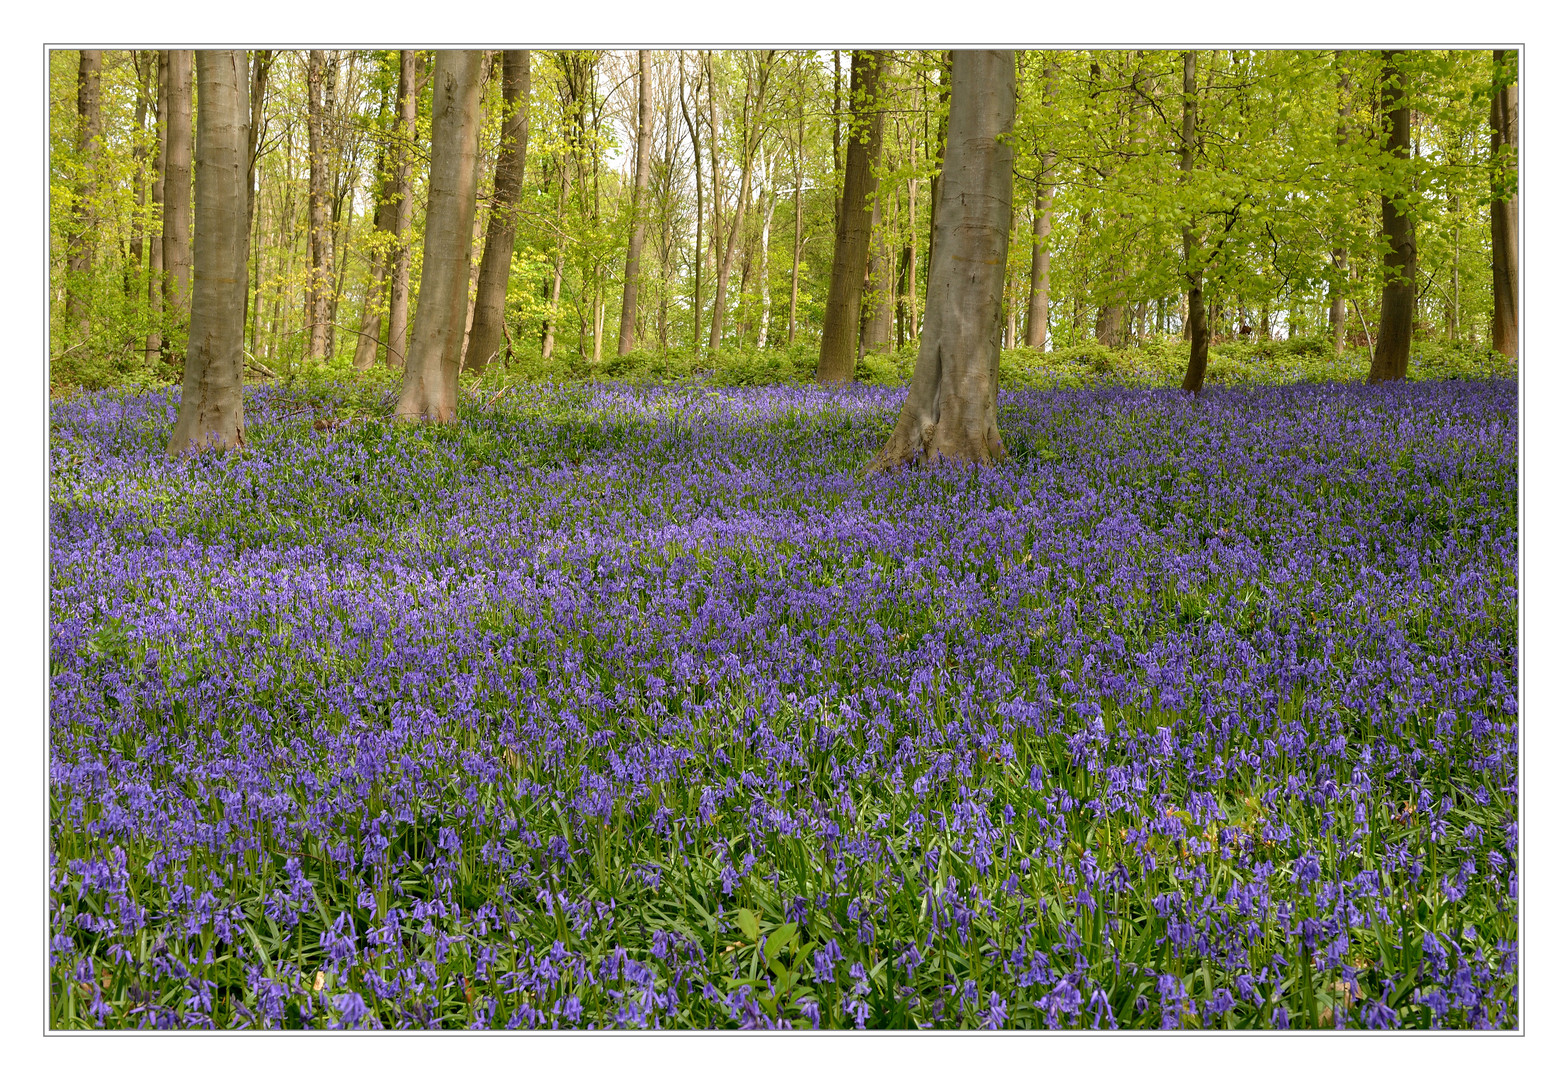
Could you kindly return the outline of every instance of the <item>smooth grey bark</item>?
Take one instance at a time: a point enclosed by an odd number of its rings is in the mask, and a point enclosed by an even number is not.
[[[164,178],[167,154],[167,117],[168,113],[167,84],[168,68],[167,51],[158,51],[156,55],[156,102],[155,125],[157,143],[150,187],[150,217],[158,230],[156,236],[148,234],[148,306],[150,327],[144,346],[144,359],[150,365],[160,359],[163,345],[163,298],[164,294],[163,225]]]
[[[394,255],[388,309],[386,365],[394,369],[402,368],[406,357],[411,285],[411,231],[413,216],[413,166],[417,129],[417,105],[422,64],[416,50],[400,50],[398,138],[394,139],[396,204],[393,226]]]
[[[1335,356],[1343,355],[1347,317],[1347,309],[1344,284],[1337,280],[1331,288],[1331,299],[1329,321]],[[1351,95],[1351,82],[1348,68],[1342,68],[1338,84],[1340,99],[1339,119],[1336,130],[1336,144],[1342,148],[1349,141],[1349,126],[1354,110],[1354,102]],[[1331,251],[1331,257],[1334,267],[1342,275],[1348,272],[1349,267],[1347,251],[1342,242]],[[1343,50],[1336,50],[1336,63],[1342,63]]]
[[[747,83],[742,101],[741,135],[742,147],[741,179],[734,212],[715,279],[714,312],[710,328],[709,349],[717,348],[725,327],[726,317],[725,307],[728,282],[732,272],[737,242],[744,227],[750,196],[755,156],[761,136],[761,124],[754,121],[755,115],[760,112],[767,92],[767,85],[776,51],[768,50],[760,56],[758,70],[754,73],[747,64]],[[714,152],[715,191],[718,192],[718,176],[717,139],[712,139],[709,147]],[[710,57],[710,119],[713,114],[712,74]]]
[[[476,193],[475,172],[483,50],[437,50],[432,83],[432,145],[421,285],[401,394],[394,415],[394,420],[451,422],[456,416],[458,374],[467,312],[467,297]]]
[[[633,226],[628,246],[624,277],[617,350],[617,355],[625,355],[635,347],[641,253],[646,235],[645,211],[652,161],[653,107],[651,77],[651,50],[638,50],[638,130],[632,204]]]
[[[1026,320],[1024,334],[1024,347],[1042,350],[1049,336],[1050,284],[1050,262],[1049,239],[1051,234],[1056,150],[1047,149],[1040,153],[1034,187],[1031,258]],[[1048,109],[1054,92],[1055,71],[1048,59],[1042,80],[1042,95]]]
[[[700,112],[697,121],[693,120],[691,112],[687,107],[684,91],[684,52],[678,59],[679,67],[679,95],[682,113],[692,142],[696,192],[695,237],[693,251],[693,297],[692,308],[694,352],[700,350],[700,331],[702,300],[702,282],[703,242],[702,232],[703,220],[703,173],[701,165]],[[693,99],[693,109],[699,105],[703,78],[700,64],[697,71]]]
[[[887,209],[888,199],[885,193],[879,192],[874,196],[871,220],[871,242],[864,286],[863,311],[859,356],[888,349],[893,335],[893,257],[887,238],[890,214]]]
[[[463,364],[465,370],[480,372],[498,355],[504,331],[505,303],[515,245],[516,209],[523,185],[528,135],[528,108],[531,88],[530,57],[528,50],[505,50],[502,55],[503,113],[501,143],[496,162],[492,203],[475,293],[474,312]]]
[[[149,114],[154,108],[155,88],[149,93],[148,74],[142,66],[151,58],[150,73],[156,79],[156,58],[145,52],[133,49],[131,56],[136,75],[137,85],[134,127],[135,143],[133,150],[134,171],[133,182],[136,200],[136,210],[133,216],[125,281],[127,298],[134,298],[141,274],[146,243],[147,217],[147,164],[149,153],[146,137]]]
[[[881,115],[878,103],[881,71],[886,56],[878,51],[855,50],[851,65],[851,131],[845,155],[843,196],[838,215],[833,260],[816,376],[821,383],[841,383],[853,380],[861,316],[861,305],[871,234],[871,208],[869,204],[875,185],[870,163],[881,154]]]
[[[101,144],[100,88],[102,67],[102,50],[79,50],[77,97],[78,127],[76,143],[80,173],[76,189],[71,231],[67,239],[67,280],[65,324],[77,329],[84,341],[90,330],[85,293],[89,290],[93,258],[94,199]]]
[[[244,341],[248,244],[246,181],[249,125],[248,67],[244,50],[201,50],[195,54],[198,75],[194,253],[190,330],[184,365],[181,404],[166,453],[172,458],[188,452],[239,447],[244,445],[243,389]]]
[[[192,266],[191,235],[191,186],[192,138],[191,89],[193,54],[190,50],[169,50],[167,80],[168,117],[165,129],[166,142],[162,252],[164,279],[163,307],[167,317],[166,325],[177,331],[189,316]],[[181,357],[170,356],[177,364]]]
[[[323,109],[324,55],[323,50],[309,50],[307,65],[308,194],[309,246],[310,269],[306,287],[306,320],[309,327],[309,359],[324,360],[327,351],[328,289],[331,273],[328,263],[327,210],[327,184]]]
[[[1495,87],[1490,106],[1491,148],[1493,176],[1489,212],[1492,244],[1493,298],[1492,336],[1494,349],[1502,355],[1516,358],[1518,351],[1518,214],[1516,188],[1519,139],[1516,82],[1503,82],[1509,67],[1509,50],[1495,50],[1493,58]]]
[[[1189,359],[1182,386],[1183,390],[1195,395],[1201,392],[1206,372],[1210,334],[1204,290],[1204,265],[1197,261],[1199,243],[1194,219],[1190,216],[1183,229],[1183,257],[1188,285],[1186,331],[1189,342]],[[1195,165],[1197,109],[1196,50],[1187,50],[1183,56],[1183,100],[1181,174],[1183,183],[1191,183]]]
[[[1384,257],[1384,281],[1378,335],[1367,382],[1373,384],[1406,378],[1416,302],[1417,251],[1414,224],[1405,208],[1410,192],[1391,190],[1386,182],[1381,198],[1383,233],[1391,245]],[[1408,159],[1410,151],[1410,115],[1407,75],[1399,59],[1403,50],[1388,50],[1383,53],[1382,96],[1386,153],[1398,160]]]
[[[1014,90],[1014,53],[1009,50],[954,50],[951,105],[939,203],[933,209],[936,221],[920,348],[909,394],[893,431],[868,472],[942,461],[991,465],[1006,457],[997,422],[1001,327],[1012,210]]]

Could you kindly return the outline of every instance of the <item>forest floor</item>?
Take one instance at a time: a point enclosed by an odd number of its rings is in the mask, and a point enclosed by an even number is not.
[[[903,392],[879,387],[531,384],[469,394],[454,426],[391,427],[388,388],[266,385],[247,390],[245,453],[164,461],[177,391],[83,393],[52,406],[50,481],[50,1024],[57,1027],[1517,1027],[1517,383],[1490,379],[1364,386],[1329,383],[1207,390],[1200,401],[1155,388],[1003,391],[1004,466],[860,477],[894,421]]]

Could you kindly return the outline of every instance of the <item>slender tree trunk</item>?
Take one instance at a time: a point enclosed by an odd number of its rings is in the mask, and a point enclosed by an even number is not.
[[[887,349],[892,337],[892,258],[887,236],[889,224],[885,210],[887,200],[885,194],[878,192],[873,198],[871,221],[871,239],[865,284],[864,319],[862,326],[860,356]]]
[[[323,50],[310,50],[307,63],[307,117],[309,168],[309,246],[310,270],[306,293],[306,321],[309,327],[309,357],[313,362],[325,359],[327,350],[327,295],[330,278],[327,250],[328,244],[326,198],[327,184],[323,111],[324,55]]]
[[[262,254],[260,244],[260,230],[255,221],[256,204],[259,192],[257,174],[261,140],[264,126],[263,111],[270,68],[274,55],[273,50],[257,50],[252,55],[247,87],[250,119],[246,152],[246,223],[251,255],[255,260],[254,299],[251,291],[247,291],[246,320],[252,324],[251,336],[251,353],[255,351],[255,339],[259,318],[252,318],[252,307],[259,305],[260,267]]]
[[[1050,283],[1050,262],[1049,239],[1051,230],[1054,187],[1052,177],[1055,156],[1054,152],[1048,152],[1043,158],[1041,177],[1035,182],[1030,279],[1024,346],[1033,349],[1044,349],[1049,337]]]
[[[160,360],[163,346],[164,296],[166,287],[163,256],[164,218],[164,179],[167,167],[168,94],[168,51],[162,50],[156,52],[156,106],[155,125],[157,142],[150,194],[150,217],[157,230],[157,235],[148,235],[148,296],[149,330],[145,345],[145,361],[150,366]]]
[[[391,239],[396,215],[395,182],[384,151],[378,155],[376,171],[380,181],[372,232],[373,239],[370,252],[371,278],[367,285],[353,361],[354,370],[366,371],[373,367],[378,351],[382,326],[385,286],[393,256]]]
[[[1012,215],[1014,56],[1010,50],[955,50],[953,57],[949,146],[944,158],[941,202],[932,209],[937,218],[934,251],[928,267],[926,321],[910,390],[894,430],[869,470],[941,461],[990,465],[1006,457],[997,422],[1001,323]]]
[[[617,350],[617,355],[625,355],[635,347],[638,304],[640,261],[646,230],[645,212],[652,160],[653,109],[651,78],[651,50],[639,50],[638,57],[639,92],[637,149],[632,204],[633,226],[627,252]]]
[[[199,72],[195,241],[190,333],[185,359],[180,408],[167,450],[170,458],[192,451],[243,446],[243,350],[247,255],[246,183],[249,116],[247,62],[244,50],[200,50],[196,55]]]
[[[136,200],[136,211],[132,219],[132,231],[129,246],[129,259],[125,281],[126,299],[132,299],[136,296],[142,271],[147,225],[146,211],[147,189],[147,162],[149,150],[145,140],[148,114],[153,107],[154,89],[150,95],[147,85],[147,78],[142,66],[148,54],[140,51],[132,51],[132,58],[137,77],[137,87],[135,121],[136,143],[133,151],[134,171],[133,182]],[[149,64],[155,77],[156,59]]]
[[[792,250],[791,285],[789,320],[787,334],[787,342],[792,345],[796,337],[799,288],[799,275],[803,241],[803,212],[802,205],[803,163],[805,128],[804,92],[797,101],[797,136],[795,147],[794,192],[793,196],[794,224]]]
[[[932,209],[928,232],[927,256],[928,290],[936,232],[936,208],[941,200],[942,168],[945,161],[948,121],[946,109],[950,101],[951,90],[952,50],[940,53],[937,134],[933,155],[936,169],[930,181],[930,200]]]
[[[1345,286],[1342,280],[1336,279],[1330,290],[1331,300],[1329,318],[1335,357],[1341,356],[1344,350],[1347,313]],[[1336,144],[1343,147],[1349,140],[1349,126],[1354,110],[1349,69],[1342,67],[1339,79],[1340,110],[1336,133]],[[1331,257],[1335,268],[1342,277],[1348,272],[1349,267],[1347,250],[1342,243],[1331,251]],[[1336,63],[1342,63],[1343,50],[1336,50]]]
[[[1505,357],[1518,358],[1518,226],[1516,189],[1519,140],[1516,81],[1503,82],[1517,56],[1511,57],[1508,50],[1495,50],[1493,62],[1494,78],[1498,83],[1492,95],[1490,113],[1492,166],[1493,174],[1490,207],[1493,283],[1493,348]]]
[[[403,389],[393,418],[401,421],[428,420],[450,423],[456,416],[458,374],[465,323],[475,199],[475,172],[483,50],[438,50],[433,77],[431,166],[420,294],[404,376]]]
[[[702,301],[702,286],[703,239],[702,235],[703,215],[703,188],[700,139],[700,123],[694,121],[688,108],[684,94],[684,53],[680,58],[680,100],[682,112],[692,143],[696,190],[696,217],[693,256],[693,297],[692,308],[693,330],[693,352],[699,352],[701,347],[700,332]],[[694,93],[693,108],[700,100],[703,76],[699,66]]]
[[[1417,252],[1414,224],[1395,196],[1403,194],[1386,186],[1381,199],[1383,232],[1392,248],[1384,257],[1385,276],[1378,335],[1368,381],[1373,384],[1406,377],[1412,335],[1416,293]],[[1410,147],[1410,114],[1406,75],[1399,60],[1401,50],[1384,51],[1382,100],[1387,150],[1394,159],[1408,159]]]
[[[393,235],[394,249],[392,280],[388,310],[387,365],[395,370],[403,367],[406,353],[411,289],[411,232],[413,216],[413,166],[417,129],[417,104],[421,61],[415,50],[400,50],[398,138],[394,142],[397,201]]]
[[[1182,390],[1196,395],[1201,392],[1206,372],[1210,335],[1204,291],[1204,268],[1194,219],[1190,218],[1183,228],[1183,258],[1188,286],[1186,332],[1190,344],[1188,365],[1182,385]],[[1181,172],[1183,183],[1191,184],[1195,166],[1197,107],[1196,50],[1187,50],[1183,57],[1183,103]]]
[[[916,155],[914,133],[910,131],[909,155],[910,175],[907,181],[907,206],[908,216],[906,242],[903,261],[905,317],[908,341],[912,341],[918,336],[919,320],[917,305],[917,250],[916,246],[917,206],[919,186],[915,173]],[[905,344],[901,340],[900,349]]]
[[[776,205],[774,189],[777,167],[776,163],[769,166],[767,190],[764,195],[765,204],[760,237],[759,288],[761,306],[757,344],[758,349],[766,348],[771,318],[771,294],[769,256],[771,225]]]
[[[833,267],[827,300],[817,374],[819,383],[850,382],[854,375],[861,304],[871,232],[870,197],[875,189],[870,163],[880,155],[881,124],[877,123],[879,84],[884,55],[878,51],[855,50],[851,67],[851,98],[852,130],[845,158],[843,196],[836,233]]]
[[[501,144],[496,163],[493,200],[478,279],[473,319],[464,360],[464,369],[479,372],[499,353],[504,325],[506,293],[515,246],[516,208],[522,189],[528,137],[528,108],[531,90],[530,55],[527,50],[505,50],[502,57],[503,117]]]
[[[190,50],[168,50],[168,111],[164,189],[163,268],[165,272],[163,305],[167,315],[167,323],[178,341],[180,329],[187,324],[190,308],[191,258],[191,176],[192,142],[191,89],[193,55]],[[170,362],[183,363],[183,357],[170,352]]]
[[[1051,232],[1054,179],[1055,150],[1047,150],[1039,156],[1039,171],[1034,186],[1034,195],[1031,262],[1024,342],[1026,348],[1043,349],[1049,339],[1050,267],[1049,237]],[[1048,60],[1042,79],[1042,95],[1046,109],[1050,108],[1054,91],[1055,71]]]
[[[71,234],[68,238],[67,281],[65,322],[85,341],[90,331],[88,314],[93,256],[93,226],[96,215],[94,205],[101,140],[100,88],[103,53],[99,50],[81,50],[79,54],[77,94],[78,116],[77,146],[80,174],[77,185]]]

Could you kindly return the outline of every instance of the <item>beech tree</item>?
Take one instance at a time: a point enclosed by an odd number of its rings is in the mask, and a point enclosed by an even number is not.
[[[78,328],[84,340],[88,334],[86,293],[89,287],[93,260],[93,236],[95,176],[101,133],[100,86],[102,55],[101,50],[80,50],[78,71],[78,121],[77,144],[81,162],[81,170],[77,186],[75,216],[72,233],[68,239],[68,266],[71,276],[66,299],[66,322]]]
[[[465,330],[475,199],[475,169],[483,50],[437,50],[432,81],[432,131],[429,197],[426,215],[421,286],[402,388],[393,418],[402,421],[429,420],[446,423],[456,418],[457,379]]]
[[[627,250],[617,354],[624,355],[632,350],[635,344],[641,254],[646,233],[645,209],[652,164],[653,111],[650,50],[640,50],[638,54],[638,118],[635,175],[631,206],[632,230]]]
[[[1489,123],[1491,130],[1491,197],[1489,211],[1492,245],[1493,308],[1492,347],[1504,356],[1518,357],[1518,292],[1517,173],[1518,136],[1516,72],[1517,52],[1496,49],[1493,58],[1493,91],[1491,95]]]
[[[1409,172],[1399,166],[1410,158],[1410,112],[1407,75],[1400,61],[1401,50],[1384,51],[1380,93],[1383,113],[1383,145],[1387,155],[1384,185],[1381,197],[1383,235],[1390,246],[1384,256],[1384,279],[1379,327],[1368,383],[1375,383],[1406,378],[1415,310],[1417,260],[1415,232],[1409,209]]]
[[[849,382],[854,376],[865,278],[871,235],[871,199],[875,186],[870,163],[881,155],[881,134],[877,102],[884,55],[879,51],[855,50],[851,66],[851,131],[845,158],[843,187],[836,231],[832,275],[830,281],[817,372],[819,383]]]
[[[872,471],[944,461],[991,465],[1006,457],[997,422],[1003,299],[1012,217],[1013,174],[1014,54],[1009,50],[954,50],[952,58],[952,91],[926,296],[924,331],[910,389],[894,430],[870,467]]]
[[[516,207],[523,183],[528,139],[528,104],[530,93],[530,59],[528,50],[504,50],[502,57],[503,116],[500,148],[497,156],[492,200],[474,302],[474,312],[463,363],[464,370],[482,372],[498,354],[503,335],[506,294],[510,278],[516,231]]]
[[[167,50],[165,54],[168,119],[165,128],[165,162],[164,166],[162,256],[163,272],[163,305],[168,325],[176,329],[187,321],[190,309],[189,293],[192,273],[191,228],[191,164],[192,160],[191,89],[193,53],[189,50]]]
[[[196,150],[195,215],[191,317],[179,411],[166,453],[172,458],[193,451],[239,447],[244,444],[243,398],[244,340],[248,248],[246,179],[250,120],[248,66],[244,50],[202,50],[195,53],[198,82]]]

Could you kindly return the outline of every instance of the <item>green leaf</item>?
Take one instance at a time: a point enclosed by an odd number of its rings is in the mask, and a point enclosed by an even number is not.
[[[735,922],[738,929],[751,941],[756,941],[760,931],[760,925],[758,915],[749,909],[742,908],[736,913]]]

